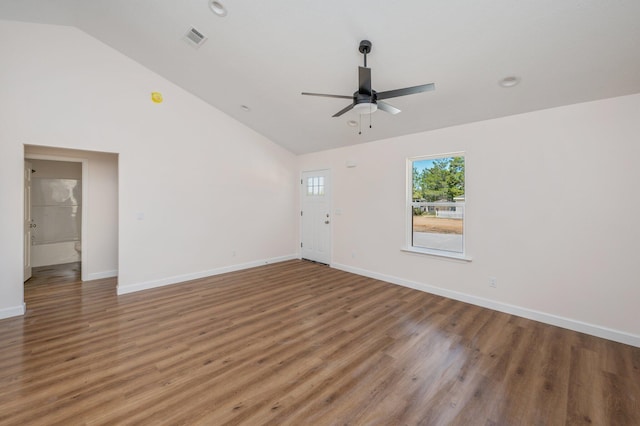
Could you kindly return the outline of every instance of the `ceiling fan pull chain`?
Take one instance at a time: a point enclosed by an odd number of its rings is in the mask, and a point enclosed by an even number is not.
[[[372,115],[373,115],[370,111],[369,118],[370,119],[369,122],[370,120],[369,127],[371,130],[372,126]],[[370,110],[371,108],[371,103],[370,105]]]
[[[362,132],[361,131],[361,119],[362,115],[360,113],[359,115],[359,134],[360,136]]]

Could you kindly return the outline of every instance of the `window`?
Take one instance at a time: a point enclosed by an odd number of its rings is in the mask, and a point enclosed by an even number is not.
[[[307,196],[324,196],[324,190],[325,186],[324,181],[324,176],[317,176],[315,177],[307,177]]]
[[[460,258],[464,257],[465,178],[465,159],[462,153],[435,156],[414,158],[408,160],[409,184],[407,210],[410,217],[408,235],[408,250]]]

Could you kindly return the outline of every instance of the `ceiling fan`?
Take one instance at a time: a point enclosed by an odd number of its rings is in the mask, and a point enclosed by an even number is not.
[[[302,92],[301,95],[348,99],[353,100],[351,104],[334,114],[333,117],[338,117],[353,109],[360,114],[369,114],[374,112],[379,109],[392,114],[398,114],[401,110],[381,100],[435,90],[435,86],[433,83],[381,92],[378,92],[372,89],[371,80],[371,69],[367,67],[367,54],[371,51],[372,43],[367,40],[362,40],[359,46],[359,50],[364,56],[364,67],[359,67],[359,85],[358,89],[352,96],[344,95],[321,94],[317,93]]]

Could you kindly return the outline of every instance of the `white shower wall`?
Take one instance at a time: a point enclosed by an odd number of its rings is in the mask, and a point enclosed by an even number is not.
[[[38,245],[33,245],[31,251],[33,267],[55,265],[80,261],[81,249],[80,242],[70,242],[50,243]]]
[[[43,160],[32,159],[32,214],[33,222],[36,226],[32,232],[31,264],[36,267],[81,261],[81,224],[82,202],[81,196],[82,174],[82,164],[78,162]]]

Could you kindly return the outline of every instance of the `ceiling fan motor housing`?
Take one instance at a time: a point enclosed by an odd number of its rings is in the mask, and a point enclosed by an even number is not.
[[[371,94],[363,93],[356,91],[353,96],[354,104],[355,105],[363,103],[371,103],[376,104],[377,102],[377,92],[373,89]]]

